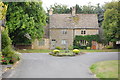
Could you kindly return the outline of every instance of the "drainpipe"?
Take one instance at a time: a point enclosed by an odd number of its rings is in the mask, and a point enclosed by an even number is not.
[[[73,29],[73,39],[72,46],[74,41],[75,35],[75,29]]]

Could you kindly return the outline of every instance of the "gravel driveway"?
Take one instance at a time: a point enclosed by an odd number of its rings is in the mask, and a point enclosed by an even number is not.
[[[22,55],[22,59],[20,63],[17,67],[16,69],[11,70],[4,74],[3,73],[3,78],[94,78],[94,75],[89,72],[89,66],[94,63],[99,61],[112,60],[117,60],[118,58],[118,52],[96,52],[94,53],[86,53],[86,54],[73,57],[56,57],[49,55],[46,53],[23,53]]]

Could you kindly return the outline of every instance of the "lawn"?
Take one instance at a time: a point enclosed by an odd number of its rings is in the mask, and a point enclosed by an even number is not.
[[[95,75],[96,73],[96,77],[101,78],[100,80],[110,80],[108,79],[104,79],[107,78],[118,78],[118,60],[114,60],[110,61],[105,61],[96,63],[91,66],[90,69]],[[120,76],[120,72],[119,70],[119,74]],[[112,80],[116,80],[118,79],[114,79]]]
[[[27,49],[25,50],[17,50],[18,52],[23,53],[48,53],[52,51],[53,50],[47,50],[35,49]],[[86,50],[80,49],[80,52],[116,52],[120,51],[120,50],[116,49],[110,49],[98,50]],[[60,52],[65,52],[65,50],[60,50]],[[69,51],[72,52],[72,50]]]

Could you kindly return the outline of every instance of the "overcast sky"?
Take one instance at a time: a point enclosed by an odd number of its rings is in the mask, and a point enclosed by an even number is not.
[[[113,0],[42,0],[44,9],[45,9],[45,11],[47,6],[49,9],[50,5],[53,5],[54,3],[63,4],[67,5],[68,7],[75,6],[75,4],[78,4],[82,6],[82,5],[86,5],[90,2],[92,3],[90,4],[97,5],[95,4],[100,3],[102,5],[106,2],[111,2]]]

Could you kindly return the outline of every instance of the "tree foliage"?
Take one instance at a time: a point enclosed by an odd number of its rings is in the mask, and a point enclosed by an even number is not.
[[[105,7],[104,20],[102,24],[104,30],[104,34],[108,42],[109,41],[115,42],[119,40],[120,40],[120,26],[119,25],[120,15],[118,11],[119,11],[118,8],[119,10],[118,6],[118,2],[116,1],[108,3],[105,5]]]
[[[6,14],[7,18],[6,16],[7,23],[6,24],[9,31],[9,34],[12,40],[13,40],[13,44],[20,44],[22,43],[27,44],[31,43],[34,39],[38,38],[39,39],[41,38],[44,32],[43,30],[43,26],[45,26],[46,22],[46,17],[44,9],[42,7],[42,2],[18,2],[20,3],[14,2],[10,2],[6,4],[8,4],[7,16]]]
[[[5,18],[7,7],[7,5],[4,5],[1,1],[0,3],[0,20],[3,20]]]
[[[66,13],[66,14],[71,12],[70,7],[69,9],[67,5],[60,4],[54,3],[56,4],[49,6],[51,7],[46,10],[49,12],[49,9],[52,8],[53,9],[53,13],[56,14],[57,13],[58,14],[62,14]]]

